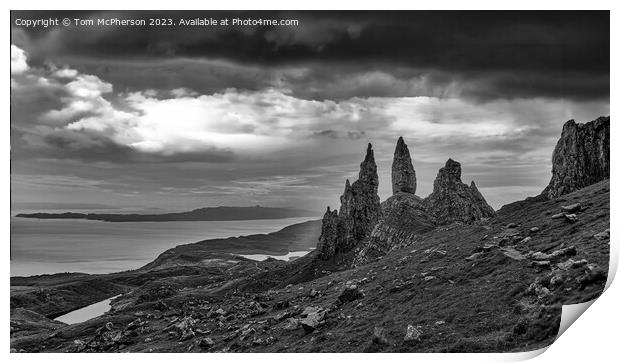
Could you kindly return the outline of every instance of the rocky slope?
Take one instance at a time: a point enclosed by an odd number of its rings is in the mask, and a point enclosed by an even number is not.
[[[610,177],[610,116],[599,118],[584,124],[578,124],[574,120],[570,120],[564,124],[561,136],[553,152],[552,161],[552,177],[548,185],[541,194],[546,197],[552,199],[595,183]]]
[[[292,285],[285,282],[260,289],[255,271],[279,268],[269,263],[241,262],[192,274],[157,278],[116,300],[112,312],[83,323],[55,328],[52,333],[46,330],[21,331],[19,338],[13,334],[11,345],[16,351],[97,352],[436,352],[517,351],[533,350],[551,344],[558,329],[562,304],[586,301],[600,295],[605,284],[609,254],[609,181],[604,181],[554,200],[532,199],[506,206],[497,212],[497,217],[478,224],[452,224],[421,234],[404,246],[357,268],[325,271],[317,278]],[[563,218],[553,218],[562,208],[581,202],[575,223]],[[242,287],[251,282],[255,288],[252,292]]]
[[[377,173],[373,150],[369,145],[356,182],[346,184],[339,212],[328,209],[321,223],[318,249],[290,263],[270,259],[261,263],[223,253],[210,253],[207,244],[182,245],[163,254],[153,263],[140,270],[104,276],[104,280],[127,290],[113,302],[112,311],[86,322],[67,326],[55,324],[12,303],[11,346],[15,351],[86,352],[480,352],[526,351],[548,346],[555,338],[559,327],[562,305],[589,301],[602,293],[606,281],[609,261],[610,185],[608,178],[553,199],[531,198],[510,204],[495,212],[488,206],[475,184],[462,184],[460,164],[450,159],[439,172],[432,195],[423,199],[398,187],[393,196],[379,205]],[[397,180],[410,180],[404,142],[397,142]],[[15,290],[50,283],[51,276],[38,281],[26,277]],[[575,184],[569,177],[567,187],[557,184],[562,191]],[[601,135],[596,132],[590,143],[597,144]],[[585,175],[585,170],[575,170],[574,175]],[[591,167],[577,163],[576,169]]]

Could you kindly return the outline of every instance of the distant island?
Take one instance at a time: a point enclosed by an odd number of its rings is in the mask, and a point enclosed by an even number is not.
[[[123,214],[101,213],[78,213],[74,212],[56,213],[21,213],[16,215],[16,217],[41,219],[77,219],[96,220],[112,222],[154,222],[177,221],[225,221],[244,220],[275,219],[299,217],[312,217],[318,214],[315,212],[306,210],[286,208],[277,208],[256,206],[246,207],[234,207],[221,206],[217,207],[209,207],[196,209],[192,211],[160,214]]]

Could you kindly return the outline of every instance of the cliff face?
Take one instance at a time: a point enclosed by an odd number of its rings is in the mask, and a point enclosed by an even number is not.
[[[543,190],[542,195],[550,200],[598,182],[610,178],[610,116],[599,118],[584,124],[578,124],[573,119],[564,124],[561,136],[553,152],[552,159],[552,177],[547,187]]]
[[[397,140],[397,145],[394,153],[394,157],[392,167],[392,188],[393,194],[397,194],[399,192],[403,192],[415,194],[417,184],[415,171],[413,167],[409,150],[402,137]]]
[[[378,178],[377,169],[371,144],[368,144],[365,160],[360,164],[360,170],[358,180],[351,184],[346,180],[344,194],[340,197],[341,205],[338,215],[333,212],[327,212],[324,217],[323,232],[319,241],[319,256],[323,259],[327,259],[338,253],[347,251],[351,249],[368,236],[378,221],[381,213],[380,200],[378,194]],[[336,228],[332,228],[335,223]]]
[[[460,222],[469,223],[486,218],[494,216],[495,212],[488,204],[473,182],[470,187],[465,184],[461,181],[461,164],[449,158],[444,167],[440,169],[434,183],[434,187],[433,191],[425,200],[425,204],[430,212],[436,216],[438,224],[447,224],[455,222]]]

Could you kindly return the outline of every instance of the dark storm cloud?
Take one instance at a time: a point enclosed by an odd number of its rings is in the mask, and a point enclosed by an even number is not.
[[[404,74],[415,70],[433,74],[432,85],[445,88],[447,80],[469,82],[463,94],[483,100],[487,99],[543,96],[577,99],[607,98],[609,91],[609,12],[580,11],[444,12],[267,12],[263,11],[245,12],[192,11],[188,12],[148,12],[54,13],[59,17],[111,17],[130,18],[169,17],[174,19],[203,17],[230,18],[299,19],[300,26],[222,27],[147,27],[26,29],[13,26],[13,41],[27,50],[34,62],[42,62],[47,58],[61,55],[66,58],[73,56],[118,60],[199,58],[222,59],[243,65],[258,65],[263,68],[306,65],[317,62],[341,66],[325,73],[328,82],[323,95],[322,86],[304,94],[304,76],[297,80],[299,96],[320,98],[337,97],[338,79],[347,67],[357,67],[360,74],[380,69],[398,79]],[[424,91],[407,88],[387,89],[381,82],[361,84],[360,96],[403,95],[415,96]],[[259,89],[266,81],[261,77],[242,78],[231,76],[227,87]],[[12,19],[48,15],[47,13],[11,12]]]
[[[609,12],[214,12],[12,12],[10,17],[120,17],[206,17],[299,18],[300,27],[195,27],[151,28],[107,27],[28,29],[12,25],[11,123],[12,193],[16,201],[69,201],[125,205],[163,206],[180,210],[207,205],[294,205],[318,210],[337,202],[347,178],[355,180],[368,141],[373,143],[379,168],[381,198],[391,195],[390,171],[395,141],[401,134],[409,145],[419,179],[418,188],[421,197],[430,193],[436,172],[450,157],[463,163],[463,181],[474,180],[493,207],[540,192],[549,179],[551,154],[564,122],[572,118],[584,122],[609,113]]]
[[[173,154],[155,153],[147,153],[126,145],[119,144],[105,135],[97,132],[60,129],[30,132],[22,132],[12,129],[11,133],[13,153],[13,158],[18,160],[32,158],[76,160],[86,162],[109,162],[121,164],[134,164],[138,163],[155,164],[183,162],[222,163],[235,161],[235,155],[232,151],[213,148],[189,152],[178,152]]]

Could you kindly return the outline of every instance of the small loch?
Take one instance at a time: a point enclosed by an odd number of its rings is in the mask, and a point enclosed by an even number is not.
[[[110,298],[84,307],[70,312],[58,317],[54,319],[67,324],[75,324],[83,322],[102,315],[109,311],[111,307],[111,301],[121,295],[117,295]]]

